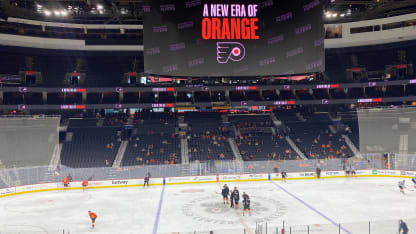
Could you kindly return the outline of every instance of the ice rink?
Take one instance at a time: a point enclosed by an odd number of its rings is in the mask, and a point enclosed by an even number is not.
[[[111,189],[74,190],[32,193],[8,197],[0,198],[0,233],[63,233],[63,229],[68,233],[159,233],[208,233],[211,229],[219,233],[245,233],[254,233],[256,223],[262,225],[262,233],[265,233],[266,223],[268,233],[275,233],[282,228],[284,220],[288,234],[290,225],[293,233],[307,233],[307,226],[301,226],[311,224],[309,233],[338,233],[338,223],[341,223],[341,233],[369,233],[369,220],[371,233],[384,234],[392,234],[398,232],[398,220],[403,219],[407,222],[411,233],[416,229],[416,191],[407,190],[405,195],[401,194],[397,186],[398,178],[347,178],[343,179],[307,180],[291,180],[284,184],[280,181],[228,183],[230,189],[237,185],[241,195],[243,191],[251,196],[252,216],[242,216],[242,209],[232,209],[222,203],[219,184],[203,184],[158,186],[147,188],[140,187]],[[95,229],[92,230],[87,210],[93,210],[98,216]],[[410,187],[411,183],[408,178],[405,183]]]

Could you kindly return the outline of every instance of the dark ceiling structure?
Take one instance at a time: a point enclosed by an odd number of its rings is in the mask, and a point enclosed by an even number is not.
[[[142,22],[141,10],[145,0],[1,0],[0,5],[3,14],[11,16],[21,16],[32,18],[46,17],[49,20],[56,20],[87,19],[94,20],[91,18],[102,19],[104,23],[133,23]],[[353,21],[380,18],[416,12],[416,0],[324,0],[324,6],[323,17],[325,17],[325,22],[329,23],[333,23]],[[62,10],[63,14],[59,14]]]
[[[416,13],[416,0],[331,0],[325,8],[324,13],[327,22],[336,22],[355,21],[372,19],[381,18],[399,15],[403,14]]]

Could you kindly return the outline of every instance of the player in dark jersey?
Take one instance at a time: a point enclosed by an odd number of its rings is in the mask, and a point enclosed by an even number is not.
[[[226,183],[223,187],[222,192],[221,191],[223,198],[224,205],[225,204],[229,204],[229,197],[228,199],[229,192],[230,192],[228,187]]]
[[[239,198],[240,200],[239,192],[237,188],[238,187],[235,187],[232,193],[233,199],[235,204],[235,208],[238,209],[239,207]]]
[[[243,200],[246,199],[250,199],[249,195],[244,192],[243,192],[242,196]]]
[[[321,168],[318,166],[316,169],[316,173],[317,179],[320,179],[321,173]]]
[[[282,182],[286,182],[287,174],[285,170],[282,170],[281,174],[282,178]]]
[[[151,175],[149,171],[144,178],[144,188],[146,185],[146,183],[149,188],[149,181],[151,177]]]
[[[243,192],[243,216],[245,215],[245,211],[248,210],[249,216],[251,216],[250,201],[250,199],[248,195]]]
[[[398,183],[399,189],[400,187],[400,192],[404,194],[405,180],[401,180],[403,181],[399,181]]]
[[[346,168],[346,177],[350,177],[350,172],[351,174],[350,170],[350,166],[347,165]]]
[[[234,208],[235,207],[234,200],[233,190],[230,194],[230,208]]]
[[[412,181],[414,184],[415,189],[416,187],[416,175],[412,177]]]
[[[356,175],[356,170],[355,169],[351,164],[350,169],[350,173],[351,177],[355,177]]]
[[[399,223],[399,234],[407,234],[409,230],[406,223],[402,220],[400,220]],[[402,231],[404,232],[401,232]]]

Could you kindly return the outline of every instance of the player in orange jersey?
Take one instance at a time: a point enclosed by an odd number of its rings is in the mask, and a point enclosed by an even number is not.
[[[86,181],[85,179],[82,183],[83,190],[84,192],[86,188],[87,190],[88,183],[87,179]]]
[[[92,223],[92,228],[96,227],[95,226],[95,221],[98,216],[93,212],[92,211],[88,211],[90,219],[91,219]]]
[[[64,189],[64,190],[68,187],[69,183],[69,181],[68,177],[64,177],[62,183],[63,181]]]

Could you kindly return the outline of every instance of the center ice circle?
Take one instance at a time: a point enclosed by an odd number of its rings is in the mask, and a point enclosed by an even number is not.
[[[191,200],[184,204],[181,209],[183,214],[197,221],[218,224],[237,224],[239,223],[237,215],[238,213],[242,214],[242,200],[240,200],[240,208],[238,209],[230,208],[230,204],[223,204],[221,197],[207,196]],[[288,208],[281,202],[272,198],[255,196],[257,197],[251,199],[251,208],[252,214],[251,218],[257,222],[264,222],[271,221],[284,215]]]

